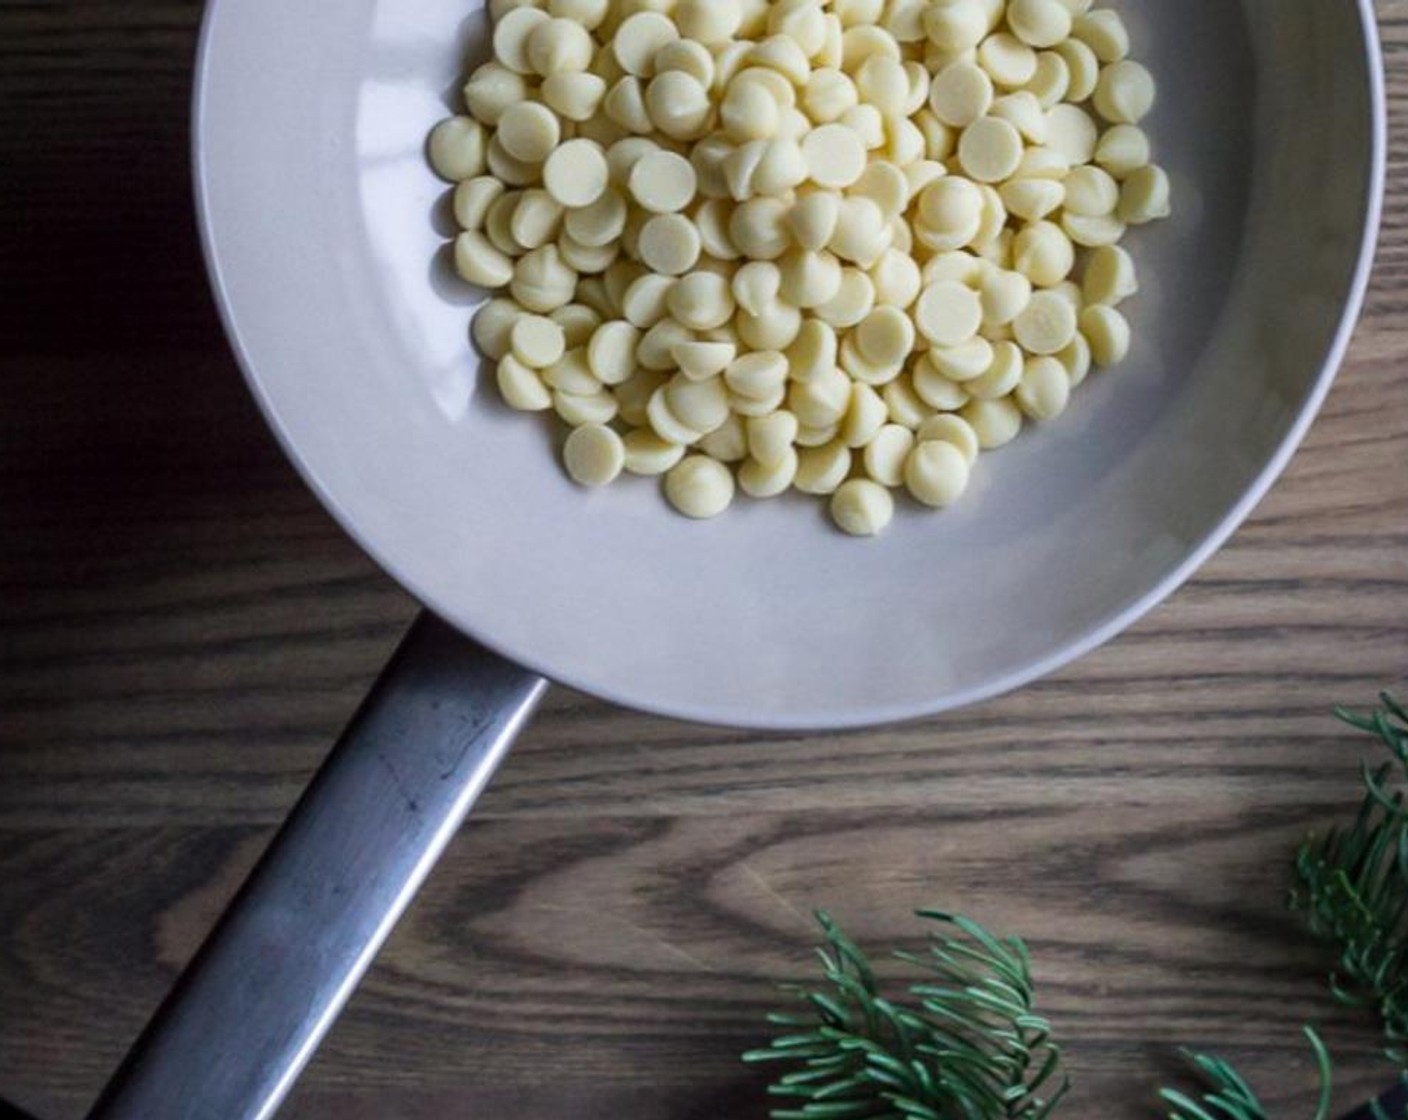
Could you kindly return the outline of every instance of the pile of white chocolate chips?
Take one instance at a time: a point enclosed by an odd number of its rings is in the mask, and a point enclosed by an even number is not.
[[[1117,306],[1138,289],[1133,262],[1120,243],[1128,228],[1169,214],[1169,186],[1139,125],[1156,99],[1153,77],[1129,56],[1129,35],[1117,12],[1070,0],[491,0],[494,60],[476,68],[463,91],[469,113],[439,123],[429,139],[432,164],[455,188],[455,268],[471,284],[507,291],[481,308],[471,330],[511,407],[554,411],[571,428],[562,452],[568,473],[584,486],[606,485],[623,472],[663,476],[667,500],[688,517],[709,518],[728,508],[737,489],[756,499],[788,491],[828,496],[835,524],[856,536],[878,533],[893,519],[895,487],[928,507],[946,508],[965,492],[977,453],[1009,443],[1024,423],[1056,418],[1092,367],[1119,363],[1130,349],[1130,325]]]

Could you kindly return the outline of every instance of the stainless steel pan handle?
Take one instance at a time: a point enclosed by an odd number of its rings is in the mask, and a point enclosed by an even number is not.
[[[89,1120],[263,1120],[273,1114],[548,687],[544,680],[476,646],[430,614],[421,615],[302,799],[95,1106]]]

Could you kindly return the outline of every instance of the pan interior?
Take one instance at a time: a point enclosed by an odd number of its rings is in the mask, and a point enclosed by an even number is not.
[[[1125,0],[1117,3],[1161,88],[1149,128],[1175,188],[1175,218],[1129,237],[1145,287],[1131,307],[1135,352],[1118,371],[1091,375],[1064,417],[983,458],[962,506],[938,516],[904,503],[885,537],[861,543],[836,534],[814,498],[738,503],[721,519],[695,524],[668,512],[653,480],[627,479],[602,492],[582,492],[563,477],[550,423],[505,410],[466,341],[466,324],[482,297],[452,278],[443,244],[453,232],[444,187],[425,169],[425,133],[455,106],[467,59],[484,53],[488,19],[459,0],[215,0],[209,16],[197,107],[198,183],[211,262],[228,325],[256,393],[292,457],[335,515],[382,564],[433,609],[501,652],[561,680],[627,704],[684,717],[768,727],[844,726],[920,714],[973,701],[1034,677],[1105,638],[1160,598],[1231,529],[1279,468],[1322,394],[1357,282],[1376,155],[1364,7],[1348,0],[1288,5],[1278,0]]]

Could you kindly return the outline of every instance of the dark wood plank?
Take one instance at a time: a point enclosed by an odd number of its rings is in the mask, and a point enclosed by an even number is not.
[[[1309,1066],[1297,1025],[1326,1017],[1321,957],[1282,908],[1286,858],[1300,834],[1339,816],[1356,796],[1355,746],[1326,713],[1405,676],[1408,637],[1408,179],[1395,173],[1370,308],[1341,381],[1292,469],[1243,531],[1185,590],[1116,643],[1021,693],[935,721],[852,736],[757,736],[655,720],[560,691],[514,755],[319,1055],[284,1114],[297,1120],[446,1117],[754,1120],[765,1113],[759,1081],[735,1056],[760,1041],[772,978],[808,975],[809,909],[828,906],[862,939],[880,944],[914,937],[913,906],[944,903],[1031,938],[1046,1005],[1065,1038],[1078,1087],[1068,1115],[1143,1115],[1178,1043],[1214,1047],[1235,1058],[1286,1112],[1307,1107]],[[0,201],[25,219],[0,226],[0,305],[12,311],[0,327],[0,1094],[45,1120],[79,1117],[280,820],[411,616],[414,606],[347,541],[303,489],[264,430],[224,349],[205,289],[188,208],[185,99],[200,5],[193,0],[11,2],[0,5],[0,133],[9,143]],[[1408,162],[1408,0],[1379,4],[1391,75],[1395,171]],[[1367,1032],[1347,1013],[1330,1017],[1350,1105],[1385,1080]]]

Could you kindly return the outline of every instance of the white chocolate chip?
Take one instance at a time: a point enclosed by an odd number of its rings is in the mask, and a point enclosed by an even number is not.
[[[609,484],[620,474],[625,465],[625,449],[621,437],[611,429],[601,424],[586,424],[574,429],[565,443],[563,453],[564,463],[573,480],[584,486],[595,487]]]
[[[667,296],[667,307],[671,315],[684,326],[694,331],[706,331],[721,327],[731,319],[735,311],[735,302],[727,279],[717,273],[698,271],[681,277],[671,288]]]
[[[1128,252],[1121,247],[1112,245],[1098,248],[1090,256],[1086,264],[1082,288],[1085,303],[1091,305],[1103,305],[1114,306],[1137,293],[1139,286],[1134,263]]]
[[[842,442],[834,440],[818,447],[804,448],[798,455],[798,466],[794,484],[799,491],[814,495],[828,495],[834,493],[845,480],[850,470],[852,462],[851,450]]]
[[[664,391],[670,413],[691,430],[704,434],[714,431],[728,420],[730,412],[728,389],[721,376],[698,381],[678,375],[669,382]]]
[[[530,32],[525,46],[525,57],[533,71],[544,77],[562,73],[585,71],[593,60],[594,45],[589,31],[574,19],[554,17],[537,23]]]
[[[1057,353],[1070,343],[1077,329],[1077,314],[1071,303],[1054,292],[1037,292],[1013,322],[1013,329],[1016,339],[1025,350],[1034,355],[1049,355]]]
[[[922,275],[919,267],[912,256],[893,247],[885,252],[870,270],[870,275],[875,291],[876,304],[907,310],[917,298],[922,288]]]
[[[825,124],[811,131],[802,142],[801,150],[811,179],[823,187],[841,188],[849,186],[858,180],[864,171],[866,164],[866,149],[857,133],[843,124]]]
[[[527,95],[527,85],[523,76],[498,62],[489,62],[478,67],[471,76],[464,89],[466,105],[475,119],[487,126],[496,126],[503,111],[509,106],[523,100]]]
[[[1017,89],[1030,81],[1035,74],[1037,65],[1036,54],[1032,48],[1012,34],[1001,32],[988,36],[979,47],[977,56],[979,64],[992,78],[997,85]]]
[[[1087,12],[1078,16],[1073,23],[1073,36],[1088,46],[1101,63],[1110,64],[1125,58],[1131,49],[1128,32],[1118,12],[1110,9],[1100,9]]]
[[[596,201],[607,188],[608,170],[605,157],[600,146],[589,140],[573,139],[562,144],[546,158],[543,168],[543,179],[547,192],[564,207],[585,207]]]
[[[536,372],[509,354],[499,360],[496,370],[496,381],[501,397],[511,407],[520,411],[544,411],[552,407],[552,395]]]
[[[966,285],[951,281],[940,281],[928,285],[920,295],[916,309],[915,321],[919,331],[929,342],[939,346],[955,346],[968,340],[976,334],[982,322],[982,310],[979,295]]]
[[[668,293],[674,282],[671,276],[647,273],[632,280],[623,294],[621,308],[624,317],[634,326],[644,330],[653,326],[666,314]]]
[[[737,358],[730,363],[723,377],[730,390],[739,395],[756,400],[770,398],[785,386],[788,378],[788,365],[784,355],[776,351],[757,351]]]
[[[838,69],[823,68],[812,71],[802,93],[801,102],[803,109],[812,122],[819,125],[836,121],[859,103],[859,94],[850,77]]]
[[[549,318],[561,328],[563,332],[565,347],[582,348],[587,345],[594,332],[602,324],[602,316],[586,304],[576,303],[563,306],[550,313]]]
[[[994,88],[992,79],[987,72],[974,63],[960,60],[950,64],[934,78],[930,88],[928,102],[936,118],[944,124],[957,128],[963,128],[983,117],[994,102]]]
[[[566,345],[565,335],[561,327],[551,319],[539,315],[525,314],[516,321],[510,333],[511,352],[518,360],[536,370],[546,369],[563,357]]]
[[[644,92],[644,103],[651,122],[665,135],[676,140],[694,139],[705,131],[711,114],[711,106],[707,87],[692,75],[679,70],[669,70],[651,79]]]
[[[1070,66],[1063,55],[1052,50],[1038,52],[1036,73],[1021,91],[1031,95],[1042,109],[1049,109],[1070,95],[1071,75]]]
[[[1082,165],[1072,169],[1064,184],[1064,207],[1068,214],[1086,217],[1099,217],[1113,214],[1120,199],[1120,186],[1109,173],[1094,165]]]
[[[675,16],[680,33],[688,38],[707,44],[720,44],[729,41],[738,29],[742,18],[742,9],[739,0],[681,0],[675,10]]]
[[[1118,125],[1106,131],[1098,142],[1094,158],[1098,164],[1117,179],[1124,179],[1149,164],[1151,156],[1151,145],[1147,134],[1141,129],[1132,125]]]
[[[799,466],[799,457],[796,449],[788,448],[779,460],[771,464],[765,464],[751,457],[742,463],[738,471],[738,485],[750,498],[762,499],[776,496],[786,491],[794,482]]]
[[[563,208],[544,191],[536,188],[525,191],[514,208],[508,222],[508,232],[514,242],[525,250],[537,249],[558,236],[564,215]],[[614,246],[610,254],[614,257]]]
[[[682,459],[685,452],[684,446],[664,440],[649,429],[637,428],[627,433],[623,439],[624,467],[627,472],[638,475],[651,476],[664,474]]]
[[[803,250],[791,250],[780,259],[781,296],[786,302],[798,308],[809,309],[819,306],[834,298],[841,288],[842,266],[835,256],[828,252],[814,252]]]
[[[909,492],[917,501],[935,508],[945,508],[953,504],[967,489],[970,478],[970,469],[968,461],[960,450],[952,444],[941,440],[919,441],[907,457],[904,470],[904,481]]]
[[[512,259],[493,245],[484,234],[476,231],[465,231],[455,240],[454,253],[456,271],[467,282],[491,289],[505,287],[513,278],[514,272]]]
[[[504,184],[489,176],[480,176],[463,181],[458,184],[453,197],[453,208],[456,221],[464,230],[478,230],[483,227],[489,207],[505,193]]]
[[[737,348],[733,342],[688,340],[674,343],[671,348],[671,354],[683,374],[695,380],[703,380],[723,373],[736,356]]]
[[[553,408],[566,423],[575,427],[587,424],[608,424],[616,415],[619,408],[612,395],[601,389],[592,394],[581,395],[560,391],[553,392]]]
[[[1051,108],[1047,114],[1047,145],[1062,156],[1072,165],[1085,164],[1093,158],[1099,138],[1098,127],[1088,113],[1078,106],[1064,103]]]
[[[509,12],[496,22],[493,34],[493,44],[495,59],[502,65],[519,74],[528,74],[533,71],[527,57],[528,39],[535,28],[549,19],[547,13],[539,9],[530,7],[519,7]]]
[[[1013,244],[1013,267],[1038,287],[1050,287],[1064,280],[1074,268],[1075,250],[1070,238],[1061,228],[1049,222],[1043,221],[1031,224],[1018,233]]]
[[[960,416],[952,414],[941,414],[928,419],[921,424],[916,434],[918,441],[923,442],[939,441],[951,444],[960,451],[970,466],[976,461],[981,449],[978,435],[970,423]]]
[[[840,204],[837,225],[828,246],[838,255],[865,268],[873,264],[890,245],[892,235],[883,213],[875,202],[865,197],[845,197]]]
[[[1137,125],[1152,109],[1157,95],[1153,77],[1145,67],[1134,61],[1125,59],[1105,67],[1100,74],[1092,99],[1096,110],[1108,121],[1114,124]]]
[[[1085,308],[1080,315],[1080,331],[1088,343],[1094,363],[1105,368],[1119,363],[1127,356],[1131,342],[1131,331],[1128,321],[1118,310],[1107,306],[1098,305]]]
[[[675,213],[684,210],[693,199],[697,188],[697,178],[693,167],[688,160],[672,152],[658,150],[636,161],[629,175],[628,188],[634,200],[647,210],[657,214]]]
[[[776,260],[786,249],[790,240],[786,230],[787,202],[773,198],[753,198],[736,206],[729,220],[729,236],[740,252],[757,260]]]
[[[734,478],[724,465],[706,456],[696,454],[688,456],[668,471],[665,477],[665,494],[670,503],[681,513],[693,519],[709,519],[721,513],[731,504],[735,487]]]
[[[1086,248],[1094,248],[1116,244],[1124,235],[1128,224],[1116,214],[1107,214],[1090,217],[1068,212],[1062,216],[1061,228],[1074,244]]]
[[[486,165],[486,139],[483,127],[478,121],[461,116],[445,119],[432,131],[429,141],[429,156],[432,168],[444,179],[455,183],[482,175]]]
[[[1009,0],[1006,13],[1008,24],[1018,38],[1030,46],[1040,48],[1052,47],[1069,37],[1072,31],[1073,19],[1071,9],[1061,0]]]
[[[945,378],[960,384],[974,380],[988,371],[994,361],[994,344],[986,338],[976,336],[964,342],[951,346],[935,346],[929,350],[927,358],[934,371]]]
[[[1000,182],[1010,177],[1019,166],[1024,149],[1022,138],[1016,127],[1009,122],[997,117],[984,117],[964,129],[959,144],[959,161],[965,173],[978,182],[988,184]]]
[[[641,261],[656,273],[665,276],[677,276],[689,270],[698,260],[701,248],[698,230],[687,218],[677,214],[662,214],[649,218],[640,233],[639,252]]]
[[[1033,357],[1027,361],[1020,382],[1013,395],[1015,400],[1027,417],[1040,421],[1049,421],[1060,415],[1067,407],[1071,391],[1070,379],[1063,365],[1055,357]]]
[[[852,479],[839,486],[831,500],[830,511],[836,524],[845,532],[854,536],[873,536],[881,532],[891,523],[894,513],[894,501],[889,489],[869,479]]]
[[[880,428],[863,452],[863,464],[869,477],[883,486],[894,488],[902,485],[905,462],[915,443],[915,434],[900,424],[888,423]]]
[[[877,205],[888,220],[899,219],[907,207],[911,197],[909,182],[900,166],[885,160],[871,161],[861,176],[849,189],[849,195],[869,198]]]
[[[1012,341],[1000,341],[992,345],[992,358],[987,368],[977,377],[963,383],[963,388],[973,400],[994,400],[1007,396],[1019,385],[1024,367],[1024,357],[1022,348]]]
[[[959,52],[976,47],[991,28],[983,0],[937,0],[924,13],[923,25],[929,41],[944,51]]]
[[[1170,186],[1167,174],[1158,165],[1150,164],[1132,171],[1122,185],[1118,211],[1120,219],[1124,222],[1137,225],[1166,217],[1171,213],[1170,196]]]
[[[938,179],[924,188],[919,197],[918,210],[920,239],[931,249],[942,251],[959,248],[970,243],[981,228],[983,213],[983,196],[977,185],[965,179],[950,176]]]
[[[746,435],[740,415],[736,411],[719,428],[703,437],[696,446],[705,454],[722,463],[739,463],[747,457],[747,446]]]
[[[765,466],[774,466],[783,461],[796,440],[798,425],[796,417],[788,411],[780,410],[765,416],[750,418],[745,425],[747,435],[748,453],[755,460]]]
[[[891,306],[881,306],[872,311],[855,329],[856,345],[863,358],[874,365],[898,365],[906,359],[914,345],[915,337],[914,323],[903,311]]]
[[[655,55],[662,46],[679,37],[679,31],[669,18],[655,11],[639,11],[623,20],[612,39],[612,49],[617,61],[625,72],[636,77],[649,77],[653,72]]]
[[[959,415],[972,427],[983,450],[994,450],[1007,444],[1017,436],[1022,426],[1022,415],[1018,407],[1006,397],[995,400],[973,400],[961,410]]]
[[[1073,37],[1055,45],[1054,51],[1066,65],[1069,79],[1069,83],[1064,95],[1066,100],[1077,103],[1087,100],[1093,93],[1099,76],[1100,62],[1094,51],[1085,43]]]
[[[545,383],[554,389],[582,396],[591,396],[603,387],[587,363],[585,354],[581,350],[566,351],[554,362],[541,372]]]
[[[473,321],[471,330],[473,341],[483,355],[496,361],[509,353],[511,329],[524,310],[509,298],[497,298],[489,301],[481,307]]]
[[[841,287],[834,298],[814,309],[813,313],[824,323],[836,330],[852,327],[863,319],[875,304],[875,290],[872,280],[858,269],[842,267]]]
[[[1055,356],[1066,371],[1073,389],[1077,387],[1086,379],[1093,365],[1093,358],[1090,345],[1084,335],[1078,332],[1071,344]]]
[[[787,221],[789,230],[799,246],[807,250],[816,251],[825,247],[832,238],[839,218],[840,195],[827,191],[816,191],[797,200],[788,212]]]

